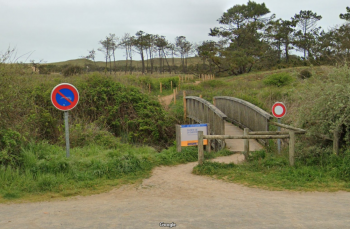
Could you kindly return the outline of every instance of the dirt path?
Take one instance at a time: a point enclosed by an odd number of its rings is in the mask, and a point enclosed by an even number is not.
[[[160,97],[160,102],[165,108],[169,108],[168,107],[171,103],[172,102],[174,97],[172,93],[171,95],[167,95],[167,96]]]
[[[331,193],[307,193],[279,191],[269,191],[251,188],[206,177],[191,174],[192,169],[197,163],[190,163],[171,167],[159,167],[154,170],[152,176],[140,185],[127,185],[107,193],[85,197],[78,197],[64,201],[59,201],[35,203],[0,205],[0,228],[4,229],[15,228],[25,228],[29,229],[50,228],[159,228],[159,222],[175,223],[177,228],[266,228],[350,228],[350,193],[343,192]],[[237,160],[237,154],[229,157],[216,158],[216,161],[227,162]]]

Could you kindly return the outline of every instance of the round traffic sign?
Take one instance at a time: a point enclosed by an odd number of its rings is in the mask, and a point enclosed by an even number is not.
[[[272,111],[273,115],[277,118],[282,118],[286,113],[286,106],[281,102],[276,102],[272,107]]]
[[[78,91],[73,85],[66,83],[62,83],[53,88],[52,92],[51,93],[51,100],[54,106],[58,109],[63,111],[67,111],[73,109],[77,104],[79,100],[79,95]]]

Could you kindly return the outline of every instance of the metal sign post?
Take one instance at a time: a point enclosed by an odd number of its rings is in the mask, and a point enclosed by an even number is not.
[[[280,155],[281,149],[281,139],[277,139],[278,152]],[[281,123],[281,118],[278,118],[278,123]],[[281,127],[278,127],[278,131],[281,131]]]
[[[281,123],[281,119],[286,113],[286,106],[281,102],[277,102],[273,105],[272,110],[272,112],[274,116],[278,119],[278,123]],[[277,139],[277,146],[278,152],[280,155],[281,149],[281,139]],[[278,131],[282,130],[280,129],[282,128],[278,127]]]
[[[51,95],[51,100],[54,106],[58,109],[65,112],[64,113],[65,132],[66,148],[66,157],[68,158],[70,155],[69,128],[68,117],[69,119],[68,111],[74,108],[77,104],[79,100],[79,95],[78,90],[72,85],[67,83],[63,83],[58,85],[52,90]]]
[[[70,149],[69,136],[69,127],[68,120],[69,114],[68,116],[68,111],[64,111],[64,115],[65,127],[65,131],[66,147],[66,157],[68,158],[70,155],[70,151],[69,153]]]

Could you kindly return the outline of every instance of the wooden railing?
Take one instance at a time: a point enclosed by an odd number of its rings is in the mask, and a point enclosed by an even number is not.
[[[214,134],[221,135],[225,134],[225,121],[228,117],[221,111],[209,102],[199,97],[193,96],[186,96],[186,104],[187,118],[189,118],[191,123],[209,123],[211,132],[210,134]]]
[[[199,97],[193,96],[186,96],[184,102],[185,114],[190,121],[191,124],[196,123],[209,123],[209,134],[214,135],[225,135],[225,121],[228,117],[221,111],[209,102]],[[225,141],[219,141],[214,142],[214,149],[221,149],[225,147]]]
[[[214,99],[214,105],[225,114],[227,115],[227,120],[237,125],[243,129],[248,127],[252,131],[269,131],[269,120],[274,117],[268,113],[260,108],[246,101],[237,98],[224,96],[215,96]]]
[[[272,124],[286,128],[289,131],[260,131],[250,132],[248,128],[244,128],[244,135],[233,136],[231,135],[203,135],[203,131],[198,131],[198,161],[199,165],[203,164],[204,160],[203,145],[203,140],[206,139],[210,140],[219,139],[225,140],[226,139],[244,139],[244,150],[243,155],[244,153],[246,160],[249,154],[249,139],[285,139],[289,138],[289,162],[291,166],[294,166],[295,142],[296,139],[295,134],[305,134],[306,132],[305,130],[286,125],[281,124],[272,122]]]

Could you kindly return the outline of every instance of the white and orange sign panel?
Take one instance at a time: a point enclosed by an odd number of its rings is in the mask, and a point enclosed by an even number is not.
[[[181,146],[194,146],[198,145],[198,131],[203,131],[203,135],[207,135],[208,124],[193,124],[191,125],[181,125]],[[203,140],[203,145],[207,145],[208,144],[208,140],[206,139]]]

